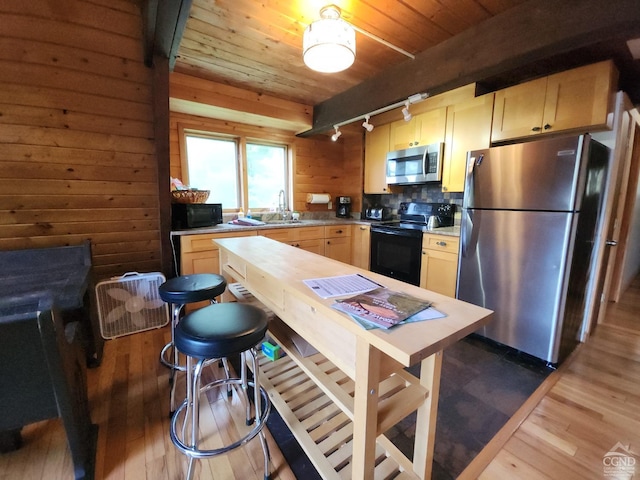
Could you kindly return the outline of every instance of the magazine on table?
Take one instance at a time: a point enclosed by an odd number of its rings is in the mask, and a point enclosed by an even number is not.
[[[332,307],[368,324],[372,324],[382,328],[389,328],[402,322],[431,306],[431,302],[419,299],[410,295],[385,288],[378,288],[371,291],[335,301]]]

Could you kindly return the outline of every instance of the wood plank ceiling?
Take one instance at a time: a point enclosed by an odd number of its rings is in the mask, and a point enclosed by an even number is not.
[[[393,66],[406,61],[408,57],[361,34],[356,34],[357,50],[355,64],[342,73],[320,74],[305,67],[302,58],[302,38],[305,27],[319,18],[320,8],[330,2],[326,0],[298,1],[212,0],[193,0],[189,17],[178,51],[174,71],[191,75],[306,104],[315,105],[366,80]],[[342,0],[334,2],[341,10],[345,20],[415,55],[490,18],[523,2],[524,0],[386,0],[380,1]]]
[[[319,18],[320,9],[330,2],[326,0],[181,0],[192,4],[175,59],[174,71],[286,100],[314,106],[314,126],[307,134],[318,133],[339,122],[395,102],[428,86],[431,93],[473,82],[483,82],[483,86],[494,90],[530,78],[612,57],[621,71],[621,86],[636,104],[640,103],[640,60],[634,60],[626,47],[626,40],[640,36],[636,0],[564,0],[560,4],[553,0],[335,0],[345,20],[416,56],[414,60],[361,34],[356,33],[357,49],[355,64],[341,73],[322,74],[305,67],[302,58],[302,40],[305,27]],[[438,81],[429,85],[427,77]]]

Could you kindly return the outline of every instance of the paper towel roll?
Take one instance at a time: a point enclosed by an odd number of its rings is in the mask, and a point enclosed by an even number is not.
[[[320,194],[310,193],[308,194],[307,195],[306,202],[312,204],[326,204],[330,202],[331,198],[329,194]]]

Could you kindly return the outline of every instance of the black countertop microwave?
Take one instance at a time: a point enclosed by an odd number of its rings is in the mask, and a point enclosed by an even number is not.
[[[172,203],[172,230],[178,230],[208,227],[222,223],[222,205],[213,203],[211,204],[188,204]]]
[[[391,185],[395,184],[399,185],[418,184],[430,182],[439,182],[442,178],[442,159],[444,147],[444,143],[441,142],[428,145],[413,147],[408,149],[393,151],[388,153],[386,159],[386,178],[387,184]]]

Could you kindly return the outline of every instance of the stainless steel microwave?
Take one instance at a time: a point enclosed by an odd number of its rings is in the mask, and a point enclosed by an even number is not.
[[[388,152],[386,160],[386,178],[387,184],[394,185],[417,184],[431,182],[439,182],[442,178],[442,160],[444,148],[444,143],[441,142],[428,145],[414,147],[407,149]]]
[[[223,221],[221,204],[186,204],[174,203],[172,206],[172,229],[177,230],[215,226]]]

